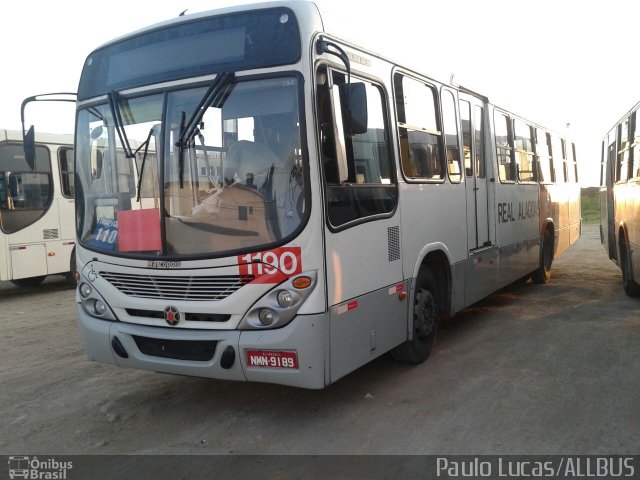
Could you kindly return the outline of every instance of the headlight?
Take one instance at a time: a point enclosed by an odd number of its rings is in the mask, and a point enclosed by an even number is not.
[[[86,283],[81,283],[78,288],[79,288],[79,292],[82,297],[87,299],[92,292],[92,288]]]
[[[286,325],[294,318],[297,312],[314,289],[317,282],[317,275],[315,271],[295,276],[272,289],[255,303],[244,317],[239,326],[240,330],[247,330],[271,328],[278,328]]]
[[[258,316],[261,323],[265,326],[269,326],[273,324],[276,318],[275,314],[272,310],[267,308],[262,308],[259,312]]]
[[[292,305],[294,301],[293,296],[291,292],[287,290],[282,290],[278,293],[277,298],[277,300],[279,305],[284,308],[288,308]]]
[[[98,300],[96,300],[94,306],[95,313],[101,316],[107,311],[107,307],[102,301]]]
[[[117,321],[117,319],[105,300],[99,293],[95,287],[95,285],[91,285],[86,281],[86,277],[82,277],[85,281],[79,282],[78,287],[79,298],[78,299],[85,313],[95,318],[106,320]]]

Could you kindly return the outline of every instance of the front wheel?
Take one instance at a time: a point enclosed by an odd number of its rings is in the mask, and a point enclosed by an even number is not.
[[[640,296],[640,285],[634,281],[633,268],[631,262],[628,245],[624,238],[620,241],[620,266],[622,274],[622,279],[624,291],[628,296],[635,297]]]
[[[540,262],[540,266],[531,274],[531,278],[534,283],[541,284],[549,283],[551,276],[551,267],[553,259],[553,236],[547,231],[545,231],[542,244],[542,249]]]
[[[437,283],[433,274],[429,269],[423,269],[417,277],[413,308],[413,338],[401,344],[391,351],[391,356],[396,360],[416,364],[424,362],[430,355],[436,336],[438,324],[439,308]]]

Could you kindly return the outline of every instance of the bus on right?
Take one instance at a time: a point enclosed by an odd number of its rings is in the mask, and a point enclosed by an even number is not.
[[[640,151],[640,126],[637,125],[640,106],[639,102],[617,122],[604,138],[602,143],[600,205],[601,210],[600,231],[601,240],[609,256],[621,269],[623,286],[627,295],[634,297],[640,296]]]

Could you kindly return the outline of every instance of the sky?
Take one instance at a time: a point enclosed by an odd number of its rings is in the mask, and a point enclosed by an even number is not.
[[[392,2],[351,0],[316,0],[319,7],[338,21],[332,23],[342,28],[357,44],[447,84],[454,74],[454,82],[487,96],[491,102],[532,121],[566,135],[576,142],[581,185],[598,186],[601,141],[616,121],[640,101],[639,66],[634,64],[638,41],[634,31],[640,14],[640,2],[617,0],[583,2],[567,0],[396,0]],[[0,42],[3,60],[0,94],[0,129],[20,129],[20,106],[23,99],[32,95],[54,92],[75,92],[84,60],[93,49],[114,38],[146,26],[178,16],[184,9],[189,14],[248,2],[244,0],[115,0],[97,3],[66,0],[8,0],[3,6]],[[26,112],[27,124],[35,123],[38,131],[68,131],[73,119],[70,106],[64,114],[51,121],[51,106],[29,107]]]

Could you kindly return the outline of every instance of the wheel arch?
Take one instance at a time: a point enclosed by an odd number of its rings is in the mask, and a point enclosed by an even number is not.
[[[438,292],[441,299],[443,300],[442,311],[447,316],[451,314],[452,304],[453,267],[453,263],[451,255],[448,249],[444,244],[437,242],[425,246],[421,251],[414,267],[412,279],[412,293],[415,288],[415,282],[421,269],[428,268],[432,271],[440,288]]]

